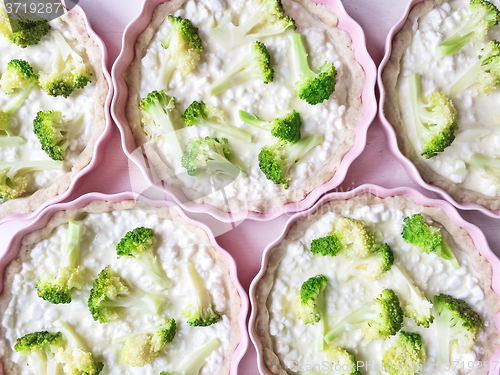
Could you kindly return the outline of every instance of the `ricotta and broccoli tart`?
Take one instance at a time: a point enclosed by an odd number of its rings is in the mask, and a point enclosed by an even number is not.
[[[396,130],[400,151],[414,163],[425,181],[444,189],[459,203],[474,202],[492,210],[500,210],[500,141],[499,134],[500,112],[497,105],[500,95],[498,84],[500,80],[500,26],[498,26],[500,1],[496,0],[465,0],[433,1],[428,0],[417,4],[411,11],[407,20],[392,42],[392,54],[382,75],[387,95],[383,113]]]
[[[90,162],[96,140],[105,128],[104,104],[108,93],[108,85],[103,74],[102,51],[89,36],[83,18],[75,12],[69,12],[54,20],[10,20],[4,2],[0,2],[0,217],[13,213],[31,212],[47,199],[67,190],[74,176]]]
[[[143,211],[135,207],[134,200],[118,203],[95,202],[82,209],[57,213],[46,227],[24,237],[19,256],[5,269],[3,291],[0,296],[1,326],[0,360],[4,366],[5,374],[14,375],[64,374],[113,375],[139,374],[144,375],[177,374],[191,375],[228,374],[232,355],[241,338],[238,324],[241,302],[238,292],[231,280],[228,257],[212,247],[204,231],[185,222],[178,214],[168,209]]]
[[[282,241],[269,251],[265,270],[254,289],[256,316],[252,327],[254,334],[263,346],[263,360],[273,374],[342,374],[346,375],[413,374],[487,374],[490,358],[500,346],[500,336],[495,324],[500,308],[500,299],[492,289],[492,266],[479,254],[467,232],[455,224],[440,209],[420,206],[402,195],[383,199],[367,194],[343,201],[330,201],[294,223]]]
[[[354,48],[349,35],[337,27],[338,19],[327,6],[316,4],[309,0],[172,0],[159,5],[155,10],[150,24],[137,39],[135,46],[136,55],[125,74],[129,94],[127,118],[138,146],[142,147],[157,177],[179,190],[190,200],[234,212],[245,210],[264,212],[287,203],[302,200],[310,191],[332,178],[343,157],[353,146],[356,127],[363,114],[361,96],[366,76],[354,56]]]

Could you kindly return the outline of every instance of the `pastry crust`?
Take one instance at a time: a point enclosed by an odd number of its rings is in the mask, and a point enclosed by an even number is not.
[[[344,156],[354,145],[356,129],[364,113],[361,97],[365,82],[365,73],[355,58],[351,37],[345,32],[337,28],[338,19],[328,6],[315,3],[309,0],[294,0],[299,4],[306,8],[309,13],[327,26],[332,39],[344,58],[343,70],[338,71],[337,79],[349,80],[347,103],[343,103],[346,107],[345,117],[346,129],[343,135],[343,141],[339,146],[334,155],[302,186],[281,191],[279,195],[269,196],[264,199],[248,201],[242,201],[231,197],[227,203],[219,193],[217,197],[202,196],[197,192],[184,186],[180,180],[167,177],[172,175],[170,168],[164,161],[161,155],[151,143],[147,144],[150,140],[141,128],[141,111],[139,107],[140,99],[141,61],[158,29],[167,16],[182,7],[187,0],[173,0],[160,5],[155,9],[151,22],[138,38],[135,45],[135,57],[127,70],[125,77],[129,92],[128,104],[126,110],[127,119],[137,145],[142,146],[151,167],[158,178],[164,180],[170,185],[181,190],[189,200],[202,204],[208,204],[225,211],[236,212],[249,210],[261,213],[269,212],[274,208],[283,206],[288,203],[301,201],[315,188],[329,181],[334,175]],[[288,3],[282,2],[286,12]]]
[[[77,39],[79,43],[85,46],[86,52],[93,70],[92,80],[96,79],[96,86],[93,98],[94,102],[94,121],[91,132],[90,138],[82,152],[76,160],[70,171],[60,176],[49,185],[35,192],[29,196],[8,200],[0,204],[0,218],[15,213],[28,213],[32,212],[42,205],[46,200],[63,193],[68,189],[72,181],[78,173],[89,164],[92,158],[96,142],[105,129],[106,125],[105,108],[106,99],[109,91],[109,87],[103,72],[103,58],[102,51],[89,36],[83,19],[77,12],[71,11],[60,18],[69,26],[73,36]]]
[[[3,313],[14,296],[8,286],[12,285],[15,275],[20,272],[23,263],[31,258],[31,251],[36,244],[49,237],[56,227],[66,224],[70,220],[81,220],[88,214],[96,214],[119,210],[125,210],[140,209],[158,217],[173,221],[177,226],[182,226],[203,240],[210,248],[212,257],[225,276],[225,288],[228,294],[229,304],[223,314],[227,316],[231,324],[229,345],[225,353],[224,360],[219,371],[213,375],[225,375],[229,374],[231,358],[241,339],[241,335],[238,322],[241,305],[241,299],[237,290],[233,284],[230,275],[230,268],[227,256],[213,247],[206,232],[199,228],[186,222],[174,209],[147,209],[138,208],[135,201],[129,200],[116,203],[103,201],[93,202],[81,209],[63,211],[55,214],[44,228],[30,233],[23,238],[21,248],[17,258],[5,269],[3,280],[3,291],[0,295],[0,322],[4,319]],[[3,363],[5,375],[16,375],[20,374],[18,366],[10,360],[13,353],[12,349],[5,340],[4,345],[0,346],[0,364]],[[0,336],[3,336],[3,326],[0,324]]]
[[[440,175],[431,169],[425,161],[414,148],[405,128],[399,106],[397,86],[400,70],[401,61],[404,53],[410,44],[414,35],[413,26],[415,21],[420,17],[428,13],[437,6],[442,4],[442,1],[430,0],[426,0],[416,4],[410,12],[408,18],[401,29],[395,36],[392,42],[392,52],[387,64],[382,73],[382,79],[386,94],[386,98],[384,104],[384,115],[389,122],[395,129],[398,145],[401,152],[415,165],[424,181],[431,185],[437,186],[445,191],[454,199],[460,203],[475,203],[494,211],[500,209],[500,198],[496,197],[491,197],[478,192],[463,188],[447,178]]]
[[[340,213],[355,207],[373,205],[384,203],[399,210],[410,210],[417,211],[429,217],[435,222],[440,224],[448,233],[460,249],[468,255],[469,261],[478,274],[483,276],[481,280],[481,287],[485,296],[484,300],[486,305],[488,325],[483,328],[487,338],[487,344],[481,357],[475,361],[488,361],[500,346],[500,334],[494,325],[500,308],[500,298],[492,289],[492,267],[479,252],[468,233],[451,221],[444,211],[438,208],[421,206],[405,196],[399,196],[387,198],[379,198],[369,193],[364,193],[344,201],[331,201],[320,207],[315,212],[310,214],[294,223],[288,232],[284,240],[269,252],[266,272],[259,281],[255,289],[255,319],[254,326],[255,334],[261,343],[263,359],[268,369],[274,374],[287,375],[284,365],[275,353],[269,329],[269,321],[268,298],[274,284],[276,272],[285,254],[288,244],[298,240],[309,226],[328,212]],[[466,373],[472,375],[485,373],[484,371],[479,370]]]

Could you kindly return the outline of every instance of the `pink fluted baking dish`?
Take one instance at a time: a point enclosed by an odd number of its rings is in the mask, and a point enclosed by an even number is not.
[[[364,32],[359,25],[346,13],[341,0],[315,0],[315,2],[329,6],[338,17],[339,21],[338,27],[346,32],[351,36],[355,49],[356,59],[363,69],[366,75],[366,81],[362,96],[362,101],[364,105],[364,116],[358,125],[354,146],[344,157],[333,178],[324,185],[319,186],[309,193],[305,199],[299,202],[290,203],[263,214],[251,211],[244,211],[231,214],[207,204],[197,204],[188,200],[181,190],[154,181],[154,175],[149,168],[143,153],[137,147],[128,123],[124,109],[126,105],[128,96],[128,89],[123,76],[125,72],[135,55],[134,45],[138,36],[150,22],[154,9],[166,0],[146,0],[141,13],[126,28],[123,36],[122,50],[112,69],[112,76],[115,92],[111,106],[111,113],[121,133],[123,149],[131,161],[138,166],[147,183],[164,190],[185,210],[191,212],[208,214],[223,222],[229,222],[240,221],[246,218],[263,221],[271,220],[285,213],[291,213],[301,211],[308,208],[326,192],[335,188],[343,182],[349,167],[365,148],[367,130],[375,117],[377,109],[374,89],[376,78],[376,67],[366,48]]]
[[[252,308],[249,323],[249,329],[250,337],[257,351],[258,365],[261,375],[273,375],[264,362],[262,345],[258,337],[255,332],[254,327],[256,316],[256,300],[255,293],[257,285],[263,276],[267,268],[268,260],[272,249],[280,243],[285,237],[292,225],[298,220],[309,215],[328,202],[338,200],[346,200],[363,193],[369,193],[381,198],[400,196],[405,196],[410,198],[418,204],[423,206],[439,208],[443,210],[450,219],[456,224],[468,232],[480,254],[484,256],[492,266],[493,275],[492,278],[492,288],[496,293],[500,295],[500,261],[490,248],[484,235],[478,227],[464,220],[455,208],[449,203],[445,201],[428,198],[412,188],[404,187],[393,189],[388,189],[368,183],[348,192],[336,193],[330,193],[321,198],[314,206],[307,210],[293,215],[287,222],[279,238],[267,246],[264,251],[262,260],[261,269],[250,285],[249,294]],[[500,348],[498,348],[490,361],[500,361]],[[496,328],[500,329],[500,311],[496,319]],[[491,370],[488,375],[498,375],[500,371],[498,368],[496,371]]]
[[[25,214],[12,214],[0,219],[0,225],[6,221],[15,220],[30,220],[34,218],[45,208],[55,203],[60,202],[68,198],[78,186],[78,180],[83,176],[87,174],[92,170],[97,168],[99,164],[99,159],[105,154],[105,150],[101,145],[104,139],[108,137],[111,132],[112,127],[110,111],[109,112],[110,105],[113,95],[113,87],[111,77],[107,67],[108,57],[108,53],[105,44],[92,28],[88,19],[85,13],[81,7],[77,5],[71,11],[76,13],[81,16],[85,24],[86,29],[89,36],[101,50],[102,58],[101,62],[104,76],[108,87],[108,94],[104,106],[106,125],[103,131],[99,137],[94,147],[91,162],[75,175],[67,191],[61,194],[50,198],[33,212]]]
[[[382,74],[388,62],[392,52],[392,41],[395,36],[403,26],[407,19],[412,8],[424,0],[411,0],[407,6],[404,14],[398,23],[391,28],[386,40],[384,57],[378,69],[378,85],[380,92],[379,111],[379,115],[389,146],[390,151],[401,164],[410,178],[419,185],[426,189],[439,194],[448,201],[458,208],[465,210],[479,210],[484,214],[494,218],[500,218],[500,210],[496,211],[492,211],[478,204],[466,202],[458,202],[442,189],[436,186],[431,185],[424,181],[415,165],[405,156],[401,152],[398,146],[396,134],[394,129],[384,115],[385,91],[382,79]]]
[[[36,218],[17,231],[11,238],[5,254],[0,259],[0,295],[3,291],[4,273],[6,268],[18,255],[21,248],[21,243],[24,236],[34,231],[45,227],[52,217],[58,212],[82,208],[95,201],[119,202],[126,200],[137,200],[138,204],[156,208],[169,208],[174,210],[178,214],[188,223],[200,228],[206,232],[210,240],[211,245],[218,251],[225,255],[228,261],[231,280],[237,290],[241,300],[241,306],[238,318],[241,340],[233,354],[231,360],[230,375],[236,375],[239,362],[246,352],[248,348],[249,341],[246,320],[249,308],[249,302],[247,294],[238,280],[236,264],[232,256],[225,250],[218,245],[210,229],[204,224],[193,220],[186,216],[184,212],[171,201],[163,200],[154,200],[129,192],[110,195],[99,193],[88,193],[71,202],[54,204],[40,212]],[[3,369],[3,364],[0,363],[0,375],[5,375]]]

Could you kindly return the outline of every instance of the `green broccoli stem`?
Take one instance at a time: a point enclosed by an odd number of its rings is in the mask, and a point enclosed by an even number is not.
[[[150,334],[154,335],[157,331],[167,328],[168,322],[166,319],[162,318],[160,321],[160,325],[151,326],[129,334],[123,336],[113,337],[111,343],[114,345],[120,343],[126,342],[129,338],[141,335]]]
[[[209,152],[209,156],[211,160],[206,163],[211,173],[219,173],[217,172],[223,173],[229,176],[235,180],[241,173],[243,177],[246,174],[244,170],[235,164],[226,159],[226,158],[215,152]]]
[[[251,79],[252,78],[251,74],[247,69],[251,64],[253,58],[252,54],[248,54],[228,71],[213,83],[210,85],[209,90],[211,96],[216,96],[235,86],[239,85]]]
[[[79,349],[85,352],[89,352],[87,345],[83,342],[82,337],[78,334],[73,325],[70,324],[66,321],[60,319],[56,321],[55,320],[54,324],[59,330],[63,335],[63,337],[67,340],[70,347]]]
[[[220,347],[221,343],[219,339],[215,338],[210,341],[193,355],[189,356],[185,362],[186,363],[181,364],[179,369],[176,371],[184,375],[197,375],[205,363],[207,358],[215,351]]]
[[[322,330],[320,338],[318,345],[318,351],[322,352],[326,350],[326,343],[324,339],[325,334],[326,335],[328,326],[326,306],[326,299],[324,295],[324,291],[318,295],[317,301],[318,307],[318,311],[321,317],[320,325]]]
[[[121,308],[146,311],[157,316],[163,304],[163,300],[159,297],[140,291],[141,292],[136,292],[130,295],[118,297],[115,299],[108,299],[100,303],[101,307],[110,309]]]
[[[424,132],[427,131],[422,121],[426,121],[428,123],[433,123],[434,121],[429,112],[425,110],[425,107],[422,100],[421,83],[421,77],[419,73],[415,73],[409,76],[409,90],[410,102],[411,106],[418,138],[420,140],[422,140]],[[422,141],[420,141],[422,149],[423,147]]]
[[[309,135],[304,137],[298,142],[287,148],[285,152],[286,158],[284,163],[289,166],[293,165],[295,163],[299,162],[301,158],[305,155],[313,148],[321,144],[323,137],[320,135]]]
[[[251,114],[242,110],[239,110],[239,118],[243,121],[249,124],[262,129],[271,131],[271,123],[253,114]]]
[[[162,59],[160,71],[158,75],[157,81],[157,85],[160,87],[164,86],[168,88],[172,75],[176,68],[176,65],[170,55],[170,50],[169,52],[167,48],[167,53],[162,53]]]
[[[483,66],[481,60],[476,63],[460,78],[454,83],[450,89],[450,96],[452,99],[465,90],[470,87],[476,84],[478,74],[483,70],[488,70],[489,63]]]
[[[345,317],[332,328],[324,337],[324,341],[329,344],[352,326],[356,329],[362,323],[367,320],[378,320],[380,317],[380,313],[377,311],[375,302],[369,302],[361,308],[357,310]]]
[[[450,362],[450,356],[451,352],[450,347],[450,329],[448,320],[443,314],[439,315],[438,313],[436,320],[436,329],[438,345],[438,349],[439,359],[442,364],[446,364]]]
[[[9,96],[11,100],[9,102],[3,110],[6,114],[11,115],[17,111],[29,96],[31,92],[31,88],[26,90],[21,90]]]
[[[1,135],[0,136],[0,147],[20,146],[26,143],[26,141],[23,137],[19,136]]]
[[[440,57],[443,57],[451,55],[457,52],[466,45],[469,41],[473,31],[467,33],[469,34],[463,35],[462,33],[458,33],[449,39],[444,42],[437,45],[436,51]]]
[[[443,240],[442,239],[441,245],[437,247],[436,251],[436,255],[446,260],[450,261],[455,270],[460,268],[460,266],[456,258],[449,245]]]
[[[64,251],[65,256],[66,260],[66,265],[72,268],[76,267],[79,255],[80,249],[80,244],[82,227],[82,223],[71,220],[68,223],[68,227],[65,240]]]
[[[302,39],[302,35],[298,33],[291,33],[292,42],[292,46],[294,51],[294,65],[293,63],[295,74],[297,79],[302,76],[314,76],[315,74],[310,68],[307,58],[308,56],[305,46]]]
[[[15,175],[15,174],[22,170],[22,173],[27,173],[32,171],[45,170],[62,169],[64,163],[60,161],[51,161],[30,161],[8,162],[0,162],[0,170],[8,169],[7,176],[12,179]]]
[[[170,117],[164,110],[162,106],[158,104],[150,107],[149,113],[156,123],[162,125],[162,128],[160,134],[165,140],[169,146],[170,152],[174,159],[178,159],[182,157],[183,153],[178,139],[177,134]]]
[[[239,85],[249,80],[248,72],[243,71],[248,64],[247,59],[244,60],[239,62],[234,68],[229,71],[216,81],[209,87],[209,91],[211,96],[216,96],[235,86]]]
[[[235,138],[243,141],[247,143],[250,143],[252,139],[252,135],[244,130],[227,124],[222,125],[212,121],[208,121],[204,119],[200,119],[199,124],[200,125],[208,127],[216,131],[226,134]]]
[[[165,271],[158,260],[154,256],[150,256],[143,254],[135,257],[141,265],[153,282],[160,286],[161,288],[166,289],[172,286],[172,282],[168,277]]]

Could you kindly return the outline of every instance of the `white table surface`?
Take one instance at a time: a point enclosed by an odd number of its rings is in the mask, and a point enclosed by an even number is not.
[[[217,233],[226,232],[216,238],[218,243],[235,257],[239,270],[245,268],[245,277],[240,280],[244,288],[248,291],[249,284],[260,268],[260,258],[265,246],[279,236],[288,217],[281,217],[269,223],[261,223],[247,220],[228,233],[213,219],[205,215],[189,215],[206,223]],[[369,129],[366,151],[353,163],[344,183],[336,190],[346,191],[365,183],[372,183],[387,187],[410,186],[431,197],[435,195],[420,188],[410,180],[403,169],[388,151],[385,138],[377,118]],[[382,58],[385,40],[389,29],[399,20],[409,0],[343,0],[348,13],[364,28],[367,39],[368,50],[378,66]],[[81,0],[79,4],[86,12],[94,29],[106,43],[109,55],[108,68],[110,69],[120,51],[122,34],[126,26],[141,10],[143,1],[139,0]],[[95,184],[98,179],[101,193],[116,193],[130,189],[129,172],[136,172],[130,166],[124,154],[119,152],[107,154],[99,169],[83,178],[78,190],[67,201],[73,200],[82,194],[96,191]],[[499,221],[485,216],[477,211],[461,211],[462,217],[482,228],[493,251],[498,255],[500,251],[496,249],[500,243],[500,233],[497,229]],[[255,350],[250,342],[249,349],[239,367],[239,375],[254,375],[258,373]],[[0,226],[0,254],[4,253],[7,240],[14,229],[19,227],[19,222],[9,222]],[[104,146],[114,150],[120,148],[119,131],[115,128]],[[110,168],[123,171],[120,179],[108,179],[106,172]],[[371,161],[375,159],[379,162],[375,164]]]

